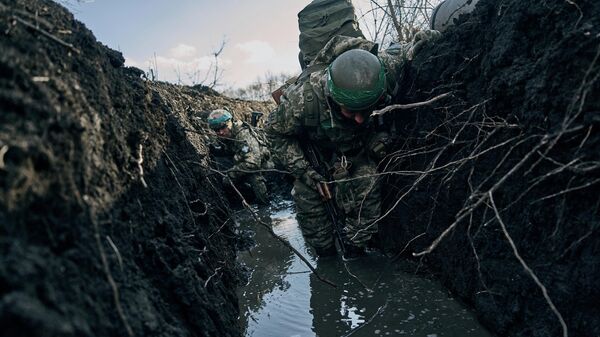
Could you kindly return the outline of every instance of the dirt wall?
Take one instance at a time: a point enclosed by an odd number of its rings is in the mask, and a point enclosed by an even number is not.
[[[62,7],[51,1],[26,0],[4,1],[0,3],[0,322],[3,336],[119,336],[136,335],[169,336],[238,336],[236,287],[238,271],[235,266],[235,227],[227,221],[228,203],[221,195],[220,178],[211,173],[205,143],[206,131],[198,118],[215,108],[227,107],[240,117],[247,111],[268,109],[268,104],[230,100],[202,87],[190,88],[145,81],[139,69],[123,67],[123,55],[98,43],[91,32]]]
[[[399,103],[419,102],[447,92],[450,96],[425,107],[394,112],[399,138],[397,152],[390,156],[388,181],[395,188],[387,190],[386,205],[391,211],[382,229],[393,246],[405,256],[430,266],[455,294],[474,307],[483,323],[501,336],[564,336],[600,336],[600,286],[599,236],[600,178],[600,99],[600,5],[593,1],[492,1],[482,0],[471,17],[463,18],[434,45],[424,49],[404,72],[401,96],[397,97]]]

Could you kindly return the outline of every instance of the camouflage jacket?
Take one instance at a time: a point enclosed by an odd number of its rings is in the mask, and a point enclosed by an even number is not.
[[[232,124],[232,138],[225,143],[228,152],[233,154],[234,165],[230,170],[229,176],[232,178],[238,177],[248,173],[242,171],[254,171],[264,169],[270,167],[270,152],[266,137],[260,134],[261,131],[254,129],[249,125],[239,121]]]
[[[299,81],[286,88],[277,109],[270,113],[266,129],[270,139],[273,153],[278,161],[296,177],[301,177],[306,174],[313,179],[319,179],[305,158],[299,142],[302,138],[312,141],[321,152],[353,155],[359,153],[368,154],[368,149],[378,137],[381,137],[381,132],[377,132],[372,119],[359,126],[352,121],[346,120],[334,111],[333,103],[328,100],[325,93],[327,80],[327,69],[314,72],[304,81]],[[337,36],[330,40],[318,54],[312,64],[329,64],[340,54],[351,49],[373,50],[377,45],[362,38],[353,38]],[[393,53],[383,51],[378,54],[386,68],[386,73],[388,80],[388,92],[392,97],[397,89],[395,74],[406,61],[405,48],[397,46]],[[313,98],[318,102],[318,116],[309,116],[305,104],[311,104]],[[313,90],[307,90],[306,81],[310,81]],[[359,152],[366,147],[367,151]]]

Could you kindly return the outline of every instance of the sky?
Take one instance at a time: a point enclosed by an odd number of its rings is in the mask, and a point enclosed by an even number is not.
[[[273,74],[286,73],[291,75],[299,72],[298,55],[298,38],[297,13],[311,1],[309,0],[82,0],[69,6],[75,17],[89,28],[100,42],[123,53],[127,65],[137,67],[147,71],[154,62],[158,71],[158,79],[183,84],[194,84],[202,81],[214,60],[212,54],[225,40],[225,46],[219,58],[219,67],[224,70],[221,82],[224,87],[240,88],[248,85],[269,72]],[[359,6],[367,0],[355,0],[355,5]]]

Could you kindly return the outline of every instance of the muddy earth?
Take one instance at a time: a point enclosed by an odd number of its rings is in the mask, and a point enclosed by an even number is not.
[[[270,111],[272,104],[228,99],[207,88],[178,86],[146,80],[139,69],[124,67],[123,55],[100,44],[88,29],[57,3],[41,0],[0,0],[0,324],[1,336],[239,336],[237,287],[246,280],[235,259],[242,235],[230,219],[232,207],[240,202],[227,197],[208,153],[206,125],[200,120],[212,109],[226,107],[245,120],[249,111]],[[458,298],[474,309],[483,326],[500,336],[600,336],[600,242],[599,238],[600,176],[600,5],[593,1],[481,1],[472,16],[460,20],[437,43],[424,49],[401,74],[403,86],[396,103],[415,103],[449,92],[447,97],[419,109],[394,111],[387,117],[395,121],[395,150],[384,163],[386,217],[379,223],[386,252],[415,266],[413,271],[432,273]]]
[[[600,239],[600,81],[600,6],[597,1],[486,1],[482,0],[470,18],[463,18],[432,47],[423,51],[403,74],[403,93],[397,98],[399,103],[419,102],[448,92],[451,96],[419,109],[394,112],[398,131],[397,152],[389,156],[387,186],[395,186],[388,190],[386,205],[391,210],[381,229],[390,246],[400,250],[409,245],[403,256],[413,253],[444,282],[447,287],[476,310],[482,323],[501,336],[600,336]],[[527,272],[506,237],[511,237],[519,256],[531,271]],[[442,240],[427,254],[431,245],[442,234]]]
[[[221,178],[211,173],[205,140],[206,131],[196,118],[213,109],[225,106],[238,113],[269,108],[267,104],[226,99],[206,88],[190,88],[143,80],[141,70],[124,67],[122,55],[98,43],[92,33],[65,9],[50,1],[1,1],[0,8],[0,324],[2,336],[239,336],[235,291],[239,274],[234,260],[237,239],[228,217],[228,202],[222,195]]]

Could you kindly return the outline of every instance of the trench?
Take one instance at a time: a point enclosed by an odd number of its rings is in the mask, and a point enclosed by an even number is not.
[[[296,337],[313,336],[403,336],[426,337],[492,337],[477,321],[473,313],[452,297],[437,281],[402,271],[397,264],[390,263],[388,258],[379,253],[371,253],[366,257],[345,263],[338,257],[319,259],[307,248],[295,218],[293,203],[287,200],[280,201],[275,205],[256,209],[261,220],[271,224],[275,233],[284,238],[310,260],[320,274],[337,285],[337,289],[317,279],[297,256],[271,236],[265,228],[254,221],[248,212],[240,212],[234,217],[241,233],[252,238],[254,245],[239,253],[238,260],[248,273],[248,282],[237,289],[240,312],[239,321],[244,336],[292,336]]]

